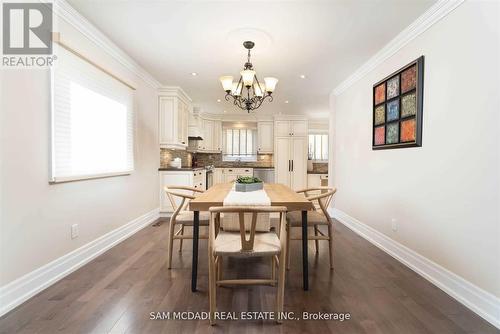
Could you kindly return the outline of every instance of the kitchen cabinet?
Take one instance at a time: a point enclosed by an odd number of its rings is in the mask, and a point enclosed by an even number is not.
[[[233,182],[234,181],[240,176],[253,176],[253,168],[224,168],[222,172],[222,177],[223,183]]]
[[[223,179],[223,168],[214,168],[213,174],[214,172],[214,176],[213,180],[214,184],[219,184],[224,182]]]
[[[285,137],[294,136],[298,137],[303,136],[307,136],[308,129],[307,120],[277,120],[273,123],[275,123],[275,135],[278,137]]]
[[[275,182],[284,184],[295,190],[301,189],[307,187],[307,143],[308,139],[307,134],[307,120],[301,119],[275,119],[274,126],[274,150]]]
[[[259,121],[257,124],[257,154],[272,154],[274,150],[274,121]]]
[[[163,88],[159,89],[158,102],[159,132],[159,143],[161,148],[178,149],[186,149],[188,145],[188,122],[191,105],[191,99],[179,88],[173,88]]]
[[[174,211],[170,202],[164,190],[164,186],[187,186],[199,189],[206,190],[206,171],[203,169],[198,169],[194,170],[170,171],[160,171],[160,213],[170,213]],[[177,204],[179,204],[181,200],[179,198],[175,198]]]
[[[203,139],[198,141],[197,151],[200,152],[214,153],[218,153],[222,151],[222,123],[220,120],[216,120],[201,118],[200,121],[201,131],[201,135]]]

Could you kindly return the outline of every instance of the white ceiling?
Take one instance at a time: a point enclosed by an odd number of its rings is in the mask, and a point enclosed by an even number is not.
[[[267,1],[223,1],[69,0],[69,3],[163,84],[181,86],[203,111],[214,113],[235,113],[237,109],[224,100],[224,93],[218,79],[222,75],[238,75],[246,59],[246,51],[241,44],[248,39],[255,41],[252,60],[258,76],[262,80],[264,76],[275,76],[280,80],[276,89],[274,101],[258,109],[258,113],[284,113],[305,114],[312,118],[328,118],[328,97],[331,90],[431,6],[436,0],[403,0]],[[300,74],[306,74],[305,80],[300,78]]]

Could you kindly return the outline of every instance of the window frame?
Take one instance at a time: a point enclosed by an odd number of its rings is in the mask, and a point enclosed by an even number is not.
[[[252,127],[224,127],[223,130],[223,144],[222,157],[222,161],[229,162],[239,161],[246,162],[257,162],[257,129]],[[226,153],[227,149],[227,130],[232,130],[232,131],[236,130],[240,131],[243,130],[252,132],[252,149],[251,147],[252,152],[251,154],[237,155],[231,155]],[[240,132],[238,137],[238,144],[241,149],[241,144],[239,141],[241,138],[241,132]],[[234,143],[234,131],[233,133],[233,145]],[[248,148],[248,142],[245,147]]]
[[[308,160],[318,163],[328,163],[329,159],[329,151],[330,141],[329,132],[327,131],[310,131],[308,134]],[[314,150],[314,154],[312,159],[309,159],[310,155],[310,138],[311,134],[313,136],[325,136],[326,134],[326,159],[315,159],[314,157],[316,154],[316,138],[315,140],[315,144],[313,150]],[[321,153],[322,157],[324,154],[323,149],[321,149]]]

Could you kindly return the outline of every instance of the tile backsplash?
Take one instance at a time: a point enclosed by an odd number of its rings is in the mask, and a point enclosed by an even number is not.
[[[182,163],[182,167],[191,167],[192,159],[192,154],[184,150],[174,150],[160,148],[160,167],[164,168],[169,166],[170,162],[174,159],[177,158],[181,158]]]
[[[160,168],[168,167],[170,162],[177,157],[181,159],[183,167],[191,167],[193,156],[195,156],[198,162],[198,166],[213,165],[216,167],[234,167],[236,163],[234,162],[230,162],[222,161],[222,153],[191,153],[184,150],[161,149],[160,150]],[[241,162],[237,165],[244,167],[273,167],[273,154],[265,154],[263,155],[257,155],[257,162]]]

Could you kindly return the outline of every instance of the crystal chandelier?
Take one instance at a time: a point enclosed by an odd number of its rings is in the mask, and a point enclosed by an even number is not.
[[[269,99],[269,103],[273,101],[272,93],[274,92],[278,79],[271,77],[265,77],[263,85],[260,83],[256,75],[256,73],[250,60],[251,56],[249,51],[254,47],[255,43],[251,41],[246,41],[242,44],[248,51],[247,61],[244,65],[244,69],[240,73],[239,81],[233,83],[233,76],[223,76],[219,78],[226,93],[225,98],[229,102],[232,97],[234,105],[235,105],[249,113],[261,106],[265,99]]]

